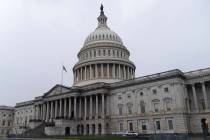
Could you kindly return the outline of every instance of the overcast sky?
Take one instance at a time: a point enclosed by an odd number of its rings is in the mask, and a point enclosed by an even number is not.
[[[61,67],[63,62],[68,72],[64,74],[64,84],[71,87],[73,79],[72,69],[77,60],[77,53],[83,45],[83,43],[88,34],[94,30],[97,26],[97,21],[96,19],[99,15],[99,9],[101,1],[97,0],[0,0],[0,105],[15,105],[15,103],[34,99],[35,96],[39,96],[46,92],[56,84],[60,84],[61,78]],[[136,64],[136,77],[147,75],[174,69],[179,69],[185,72],[188,71],[210,67],[210,0],[103,0],[105,14],[108,18],[108,26],[120,36],[131,54],[130,59]]]

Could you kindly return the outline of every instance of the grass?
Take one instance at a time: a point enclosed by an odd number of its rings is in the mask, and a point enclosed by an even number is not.
[[[67,137],[58,137],[54,139],[70,140],[131,140],[135,139],[130,137],[116,136],[71,136]]]

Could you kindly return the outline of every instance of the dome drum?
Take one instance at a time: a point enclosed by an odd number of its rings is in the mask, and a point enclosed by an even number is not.
[[[122,80],[131,79],[135,77],[135,67],[129,65],[116,63],[98,63],[94,64],[91,64],[78,67],[74,69],[74,82],[76,86],[79,83],[86,81],[100,79],[100,82],[103,82],[104,79],[112,80],[114,79],[118,79],[118,81]]]

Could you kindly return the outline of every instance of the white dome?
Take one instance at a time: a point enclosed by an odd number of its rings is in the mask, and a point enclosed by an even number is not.
[[[115,44],[123,45],[123,43],[121,39],[118,34],[111,30],[107,27],[99,27],[89,35],[88,36],[85,41],[84,44],[84,48],[86,45],[86,47],[91,44],[97,43],[102,41],[103,43],[106,42],[117,43]]]

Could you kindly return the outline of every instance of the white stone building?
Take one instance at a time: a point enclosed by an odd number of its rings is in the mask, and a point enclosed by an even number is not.
[[[20,103],[16,105],[14,113],[13,133],[18,134],[36,129],[42,126],[46,135],[87,135],[110,134],[128,131],[134,131],[143,134],[166,133],[177,133],[181,134],[198,133],[202,133],[201,123],[201,119],[205,119],[210,122],[210,68],[197,70],[185,73],[177,69],[146,76],[135,78],[135,64],[129,60],[130,53],[124,45],[120,37],[108,27],[106,23],[107,19],[103,11],[103,5],[98,20],[98,26],[86,39],[82,48],[78,54],[78,61],[73,69],[74,79],[74,83],[72,87],[68,87],[56,85],[47,92],[31,101]]]

